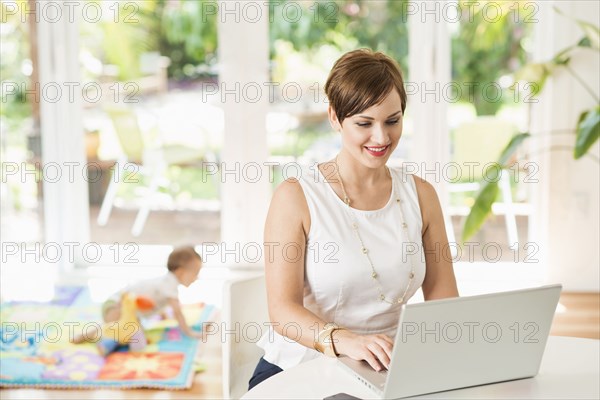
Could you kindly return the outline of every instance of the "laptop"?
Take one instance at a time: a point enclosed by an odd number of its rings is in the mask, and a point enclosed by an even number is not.
[[[465,297],[437,300],[402,306],[389,369],[382,372],[375,372],[366,361],[358,361],[345,357],[339,357],[339,363],[380,398],[399,398],[524,378],[533,377],[538,373],[553,318],[558,302],[562,286],[558,284],[533,288]]]

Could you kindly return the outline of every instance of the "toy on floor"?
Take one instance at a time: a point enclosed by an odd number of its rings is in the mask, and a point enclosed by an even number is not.
[[[102,355],[107,355],[114,351],[121,345],[129,345],[129,349],[134,352],[143,350],[147,346],[147,341],[141,324],[137,314],[137,310],[143,311],[147,311],[154,308],[154,304],[150,299],[127,292],[122,294],[121,303],[121,313],[118,321],[108,322],[102,327],[102,333],[101,340],[96,343]]]

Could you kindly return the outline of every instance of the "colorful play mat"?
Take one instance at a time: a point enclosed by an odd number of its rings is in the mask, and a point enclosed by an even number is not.
[[[197,350],[204,344],[199,340],[190,338],[181,333],[174,319],[164,319],[144,322],[148,344],[144,350],[133,353],[124,345],[104,358],[94,343],[76,344],[69,343],[69,336],[81,331],[86,325],[100,322],[100,304],[93,303],[86,288],[70,286],[56,288],[54,299],[49,303],[21,302],[4,303],[0,305],[0,387],[68,388],[80,389],[125,388],[184,389],[191,387],[193,376],[198,369]],[[209,321],[216,309],[211,305],[194,304],[182,306],[184,314],[194,329],[201,329],[202,322]]]

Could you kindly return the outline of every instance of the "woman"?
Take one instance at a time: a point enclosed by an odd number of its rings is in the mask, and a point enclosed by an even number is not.
[[[342,135],[342,148],[335,158],[303,172],[299,179],[288,179],[280,185],[273,196],[265,227],[265,242],[278,243],[283,247],[300,249],[300,257],[294,257],[293,251],[275,252],[266,261],[266,279],[270,317],[273,327],[258,343],[265,351],[250,382],[250,388],[280,371],[316,357],[320,352],[332,356],[345,355],[357,360],[365,360],[377,371],[388,367],[401,306],[421,287],[426,300],[459,296],[451,262],[439,252],[448,243],[439,201],[433,187],[424,180],[404,173],[401,168],[389,169],[386,163],[401,138],[406,99],[402,75],[397,64],[384,54],[362,49],[347,53],[336,62],[324,88],[329,101],[329,119],[332,127]]]

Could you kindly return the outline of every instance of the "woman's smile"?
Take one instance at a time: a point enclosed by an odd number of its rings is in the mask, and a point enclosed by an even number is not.
[[[367,146],[363,147],[366,149],[369,154],[375,157],[383,157],[387,152],[390,146],[390,144],[387,145],[382,147]]]

